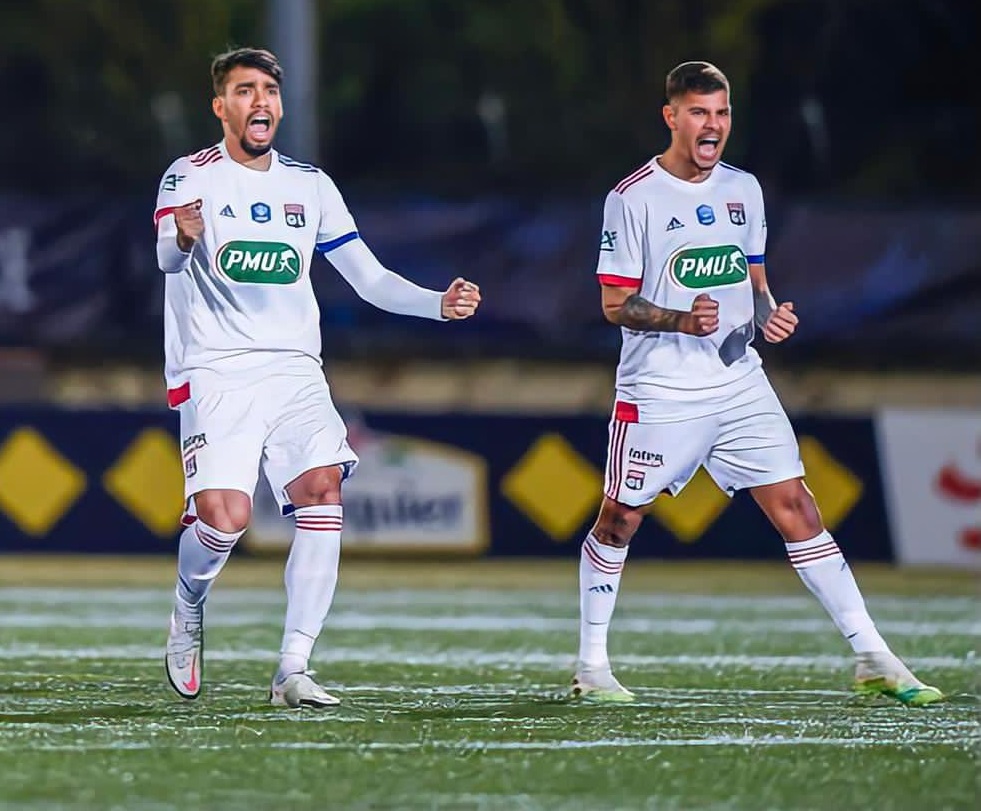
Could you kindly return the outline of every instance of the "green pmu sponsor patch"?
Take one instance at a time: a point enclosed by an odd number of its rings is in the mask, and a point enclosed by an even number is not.
[[[215,262],[222,273],[235,281],[245,283],[272,284],[290,284],[296,282],[299,278],[302,266],[302,259],[298,250],[287,244],[278,242],[250,241],[240,240],[227,243],[219,249]]]
[[[739,283],[748,277],[748,261],[742,250],[736,245],[684,248],[676,253],[669,259],[669,266],[673,279],[682,286],[694,289]]]

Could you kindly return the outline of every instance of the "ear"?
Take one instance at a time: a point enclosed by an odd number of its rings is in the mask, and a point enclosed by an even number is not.
[[[214,115],[221,121],[225,121],[223,98],[217,96],[212,99],[212,107]]]
[[[677,129],[673,107],[669,104],[665,104],[662,109],[662,114],[665,122],[669,129],[673,131]]]

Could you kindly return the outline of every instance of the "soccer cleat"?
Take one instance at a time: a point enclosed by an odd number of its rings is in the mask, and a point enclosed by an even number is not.
[[[573,676],[569,698],[590,703],[630,703],[635,701],[635,695],[620,684],[613,675],[610,668],[590,669],[583,667]]]
[[[274,679],[270,692],[270,701],[272,705],[297,709],[305,706],[317,708],[339,705],[340,699],[328,693],[311,678],[311,671],[291,673],[281,680]]]
[[[923,706],[943,700],[945,696],[938,688],[925,684],[916,678],[896,656],[888,652],[872,652],[858,654],[856,660],[855,691],[865,695],[884,695],[896,699],[902,703],[911,706]]]
[[[203,668],[203,602],[193,606],[186,605],[178,598],[170,620],[170,628],[166,646],[165,667],[169,683],[180,696],[186,699],[195,699],[201,691]]]

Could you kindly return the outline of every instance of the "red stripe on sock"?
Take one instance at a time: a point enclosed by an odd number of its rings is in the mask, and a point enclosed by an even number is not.
[[[230,551],[238,538],[227,541],[210,534],[202,531],[199,525],[195,527],[195,533],[198,540],[201,544],[210,550],[220,554]]]
[[[621,573],[623,566],[622,562],[609,561],[602,557],[594,547],[588,538],[583,544],[583,551],[589,559],[594,568],[606,574],[615,575]]]
[[[836,549],[821,553],[819,553],[801,558],[791,559],[791,563],[794,568],[800,568],[808,564],[812,564],[820,561],[826,559],[841,557],[840,550]]]
[[[797,559],[806,558],[817,554],[832,553],[836,553],[840,551],[836,543],[832,541],[817,546],[808,548],[801,550],[792,551],[788,550],[788,556],[792,561]]]

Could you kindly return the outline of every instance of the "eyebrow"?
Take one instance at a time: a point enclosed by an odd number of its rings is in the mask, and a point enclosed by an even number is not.
[[[233,87],[234,89],[247,88],[253,88],[257,86],[257,81],[244,81],[236,83]],[[267,88],[275,87],[279,88],[279,83],[271,79],[264,82],[263,86]]]

